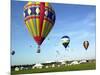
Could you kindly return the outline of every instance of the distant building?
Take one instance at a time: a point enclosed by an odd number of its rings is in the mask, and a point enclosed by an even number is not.
[[[59,67],[60,67],[60,65],[56,65]]]
[[[52,67],[55,67],[55,64],[52,64]]]
[[[80,63],[86,63],[88,61],[84,60],[82,60],[78,63],[82,64]]]
[[[61,64],[64,65],[67,63],[64,61],[62,61]]]
[[[49,66],[46,66],[46,68],[49,68]]]
[[[17,67],[15,67],[15,71],[19,71],[19,68]]]
[[[40,69],[44,66],[41,64],[36,64],[31,68],[40,68]]]
[[[24,68],[25,67],[20,67],[20,70],[23,70]]]
[[[73,63],[72,61],[70,65],[74,65],[79,64],[78,61],[73,61]]]

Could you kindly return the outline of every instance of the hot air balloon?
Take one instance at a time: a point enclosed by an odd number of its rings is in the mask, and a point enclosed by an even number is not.
[[[83,44],[84,48],[87,50],[89,46],[89,41],[84,41]]]
[[[40,53],[40,47],[43,42],[47,36],[54,25],[55,21],[55,12],[51,6],[48,2],[28,2],[24,7],[24,18],[25,24],[29,32],[32,36],[38,45],[38,48],[37,53]]]
[[[65,50],[68,46],[70,42],[70,40],[69,36],[64,36],[61,38],[62,44],[65,48]]]
[[[14,55],[15,53],[14,49],[11,53],[11,55]]]

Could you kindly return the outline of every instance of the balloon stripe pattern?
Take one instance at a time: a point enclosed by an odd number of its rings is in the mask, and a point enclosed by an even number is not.
[[[87,50],[89,46],[89,41],[84,41],[83,44],[84,48]]]
[[[33,37],[35,41],[36,41],[38,45],[41,45],[44,40],[47,36],[52,28],[55,22],[55,12],[52,8],[50,4],[47,2],[28,2],[24,7],[24,20],[27,28],[30,33]]]

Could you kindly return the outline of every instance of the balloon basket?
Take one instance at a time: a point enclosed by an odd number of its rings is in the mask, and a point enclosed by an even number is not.
[[[38,46],[37,53],[40,53],[40,46]]]
[[[40,53],[40,49],[39,50],[38,48],[37,53]]]

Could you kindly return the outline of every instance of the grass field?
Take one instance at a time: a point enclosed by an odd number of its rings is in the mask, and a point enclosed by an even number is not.
[[[36,69],[38,68],[32,69],[22,70],[16,71],[12,70],[11,73],[11,75],[20,74],[25,74],[38,73],[52,72],[56,72],[67,71],[75,71],[79,70],[77,71],[82,70],[95,70],[96,68],[96,63],[94,62],[90,63],[87,63],[74,65],[69,65],[71,66],[65,65],[67,66],[63,65],[62,65],[59,67],[56,66],[52,68],[53,67],[45,68],[45,67],[41,69]]]

